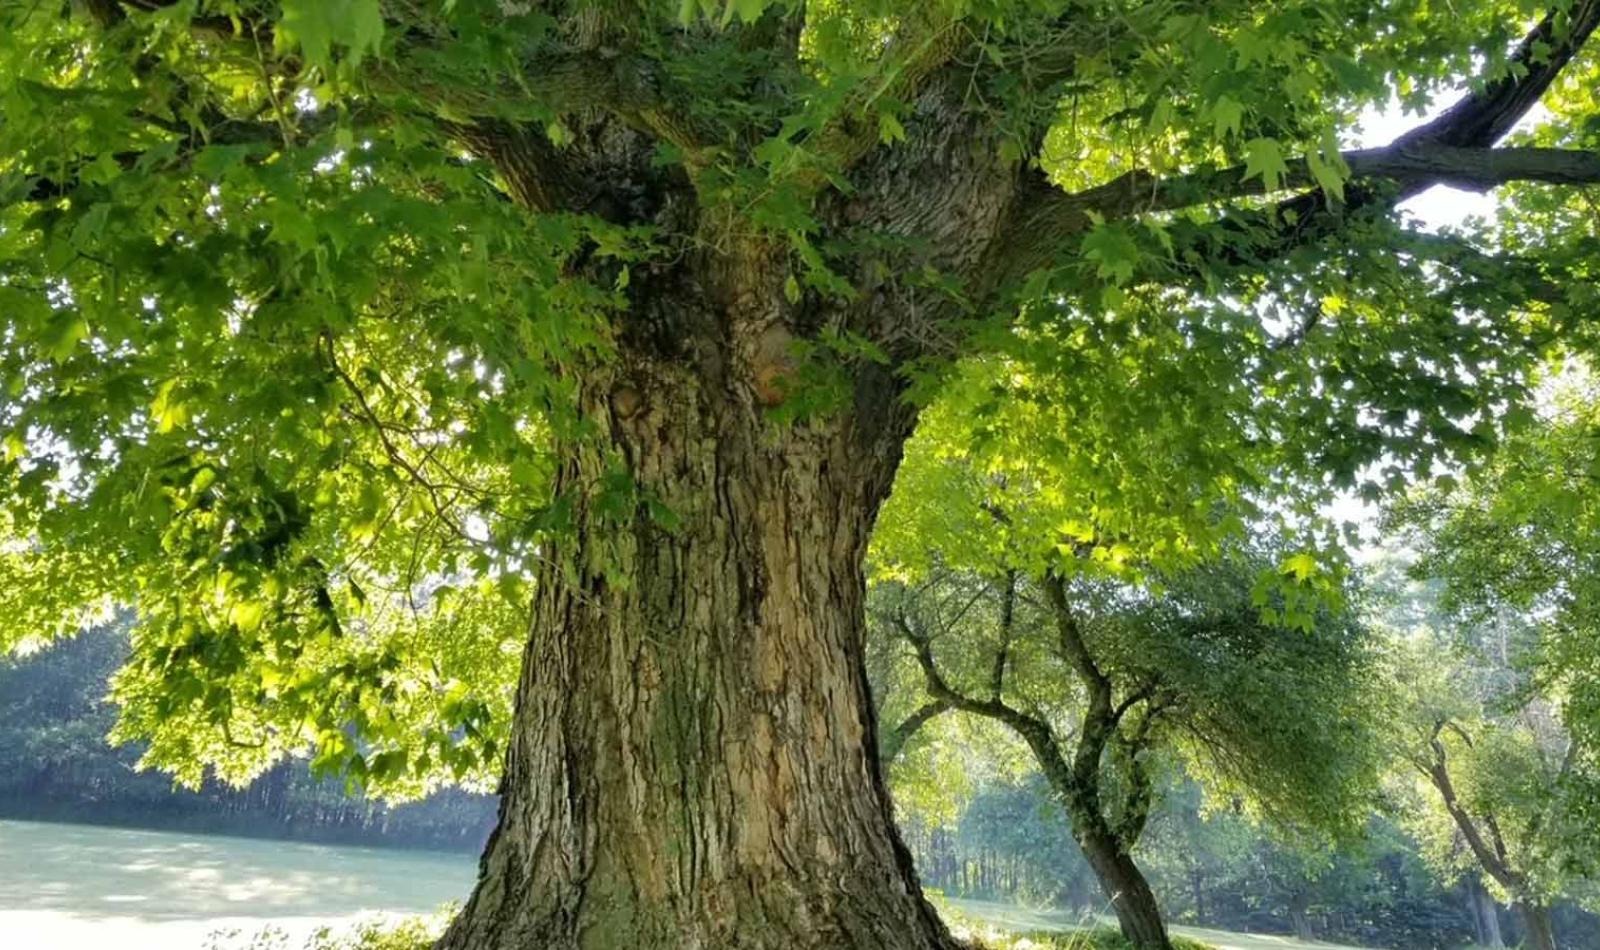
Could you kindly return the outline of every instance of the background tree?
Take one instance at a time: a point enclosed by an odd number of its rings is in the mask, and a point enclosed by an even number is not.
[[[4,818],[95,823],[370,845],[413,846],[477,852],[493,826],[494,798],[458,788],[440,789],[421,802],[378,802],[350,788],[344,777],[314,775],[304,754],[282,760],[242,790],[212,778],[193,789],[174,789],[173,776],[137,766],[146,749],[140,742],[113,747],[106,739],[116,724],[116,708],[107,695],[107,681],[126,660],[129,650],[128,625],[119,621],[20,657],[0,659],[0,810]]]
[[[1393,593],[1423,606],[1420,615],[1434,622],[1406,627],[1394,647],[1395,747],[1413,786],[1401,794],[1416,805],[1405,807],[1431,861],[1444,873],[1466,876],[1471,889],[1481,878],[1518,912],[1524,946],[1555,948],[1557,942],[1550,907],[1558,897],[1585,898],[1592,890],[1592,792],[1595,787],[1591,750],[1562,724],[1561,707],[1531,674],[1527,660],[1537,654],[1537,623],[1505,603],[1490,616],[1480,614],[1476,622],[1437,596],[1462,579],[1453,577]],[[1481,930],[1492,940],[1499,938],[1491,907],[1478,900]],[[1419,574],[1430,561],[1423,560],[1412,568]]]
[[[1595,767],[1600,741],[1600,663],[1593,648],[1600,633],[1600,492],[1595,477],[1600,465],[1596,436],[1600,422],[1600,390],[1583,362],[1558,367],[1546,383],[1547,400],[1538,419],[1518,431],[1490,463],[1461,480],[1450,479],[1397,507],[1394,524],[1418,550],[1412,574],[1435,583],[1438,611],[1485,680],[1484,687],[1510,703],[1534,701],[1574,736],[1575,766]]]
[[[1138,947],[1167,947],[1166,929],[1154,894],[1133,855],[1155,804],[1160,756],[1177,754],[1221,794],[1248,795],[1253,806],[1281,820],[1336,828],[1359,811],[1361,795],[1375,780],[1370,727],[1361,711],[1368,658],[1359,628],[1329,615],[1303,634],[1262,623],[1253,594],[1261,572],[1259,563],[1245,560],[1160,579],[1156,591],[1051,573],[1036,581],[1009,570],[986,579],[937,569],[915,586],[880,584],[873,609],[885,635],[901,638],[922,673],[927,697],[956,711],[992,719],[1009,727],[1025,743],[1062,806],[1126,937]]]
[[[1291,477],[1353,484],[1370,461],[1392,479],[1492,441],[1494,410],[1522,398],[1525,361],[1593,300],[1579,190],[1530,199],[1558,228],[1454,240],[1411,233],[1392,209],[1430,183],[1574,185],[1599,178],[1587,100],[1556,101],[1549,148],[1496,144],[1555,81],[1593,82],[1594,60],[1575,60],[1600,17],[1600,3],[1563,1],[1518,42],[1530,14],[1520,3],[1486,0],[1437,11],[1361,3],[878,3],[280,0],[8,0],[0,10],[0,286],[5,587],[12,638],[68,633],[107,604],[134,605],[140,618],[123,692],[127,733],[148,735],[154,762],[244,780],[297,747],[376,786],[478,773],[504,758],[501,829],[446,946],[938,947],[950,942],[913,882],[883,794],[863,659],[862,557],[920,407],[936,396],[976,406],[994,387],[955,364],[991,353],[1053,384],[1077,423],[1033,431],[1042,462],[1092,474],[1081,486],[1107,490],[1066,533],[1121,538],[1115,522],[1173,495],[1142,490],[1138,474],[1240,494]],[[492,648],[528,632],[514,718],[497,728],[496,703],[404,647],[411,628],[473,630]],[[1483,67],[1459,102],[1385,148],[1340,152],[1340,131],[1396,91],[1417,106]],[[1180,508],[1145,543],[1204,549],[1209,512]],[[1189,451],[1138,461],[1144,423]]]

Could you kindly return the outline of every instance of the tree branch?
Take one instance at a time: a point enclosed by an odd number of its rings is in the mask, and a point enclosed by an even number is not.
[[[1446,749],[1439,735],[1450,723],[1440,719],[1427,742],[1434,756],[1429,762],[1418,764],[1428,776],[1440,795],[1443,803],[1475,856],[1484,870],[1515,896],[1519,894],[1522,882],[1520,876],[1510,866],[1497,829],[1491,826],[1497,840],[1493,848],[1484,838],[1477,824],[1458,799],[1449,770]]]
[[[882,77],[854,91],[836,114],[806,140],[806,149],[819,156],[827,172],[843,173],[880,144],[879,125],[871,116],[872,105],[886,99],[908,102],[939,69],[946,65],[966,41],[968,34],[959,22],[927,9],[916,8],[906,15],[896,33],[884,44]],[[819,188],[827,184],[829,179],[822,167],[801,177],[809,187]]]
[[[460,82],[440,82],[426,55],[414,60],[399,56],[373,62],[363,73],[364,79],[386,91],[415,97],[429,107],[456,117],[506,124],[532,122],[543,125],[542,117],[570,114],[587,110],[599,110],[682,150],[690,162],[704,147],[709,134],[668,107],[669,97],[663,93],[661,65],[650,58],[630,53],[603,54],[592,50],[554,50],[527,63],[515,81],[477,87]]]
[[[1005,576],[1005,586],[1002,593],[1000,641],[991,671],[990,680],[991,697],[997,701],[1001,698],[1006,667],[1009,659],[1009,653],[1014,625],[1017,590],[1018,571],[1009,568]]]
[[[879,759],[882,766],[887,766],[895,760],[908,742],[919,730],[931,720],[953,708],[947,701],[933,700],[923,705],[911,713],[892,730],[880,738],[879,749]]]
[[[928,693],[937,702],[946,704],[949,708],[998,720],[1009,726],[1021,736],[1043,763],[1048,759],[1057,762],[1064,762],[1052,732],[1045,722],[1010,706],[1000,699],[982,700],[972,698],[952,688],[942,675],[932,652],[931,639],[917,632],[900,612],[892,619],[903,638],[912,646],[916,658],[923,672]]]
[[[1028,237],[1013,269],[1019,275],[1046,262],[1074,236],[1089,231],[1096,219],[1115,219],[1270,193],[1261,176],[1248,177],[1243,165],[1224,169],[1207,169],[1172,178],[1157,178],[1144,171],[1130,172],[1106,184],[1071,194],[1049,185],[1048,193],[1035,186],[1034,200],[1023,202],[1014,228]],[[1340,153],[1350,170],[1350,180],[1385,179],[1400,182],[1400,190],[1390,196],[1393,202],[1439,183],[1482,192],[1511,181],[1527,181],[1568,185],[1600,185],[1600,151],[1526,147],[1499,148],[1450,146],[1426,140]],[[1301,188],[1315,183],[1306,159],[1290,160],[1277,189]]]
[[[1114,758],[1122,773],[1125,785],[1117,817],[1111,824],[1112,831],[1125,850],[1132,851],[1147,824],[1154,798],[1153,782],[1139,755],[1146,749],[1150,729],[1160,712],[1160,706],[1148,711],[1130,737],[1119,728],[1115,729],[1112,735]]]
[[[1461,147],[1488,146],[1500,140],[1539,100],[1600,23],[1600,0],[1579,0],[1569,9],[1552,9],[1520,43],[1508,61],[1505,75],[1462,97],[1434,119],[1400,136],[1391,144],[1395,146],[1431,143]]]
[[[1400,182],[1399,189],[1348,188],[1342,204],[1317,187],[1266,210],[1236,216],[1230,222],[1235,233],[1251,235],[1244,241],[1220,245],[1209,254],[1238,264],[1267,261],[1339,230],[1355,210],[1385,210],[1435,184],[1444,183],[1482,189],[1516,180],[1588,185],[1600,181],[1600,153],[1546,149],[1496,149],[1490,148],[1535,104],[1600,23],[1600,0],[1582,0],[1561,16],[1553,9],[1521,42],[1508,61],[1505,75],[1460,98],[1438,117],[1399,136],[1387,146],[1343,153],[1355,179],[1387,179]],[[1162,179],[1140,169],[1098,187],[1065,194],[1038,168],[1027,173],[989,263],[999,274],[995,286],[1046,265],[1093,222],[1092,216],[1121,217],[1267,193],[1260,178],[1245,179],[1242,167]],[[1292,164],[1284,184],[1293,187],[1312,184],[1305,161]]]
[[[1090,694],[1089,709],[1109,718],[1112,712],[1112,687],[1109,678],[1100,670],[1088,648],[1068,599],[1064,580],[1057,572],[1050,571],[1045,574],[1044,584],[1057,624],[1058,642],[1063,656],[1076,670]]]

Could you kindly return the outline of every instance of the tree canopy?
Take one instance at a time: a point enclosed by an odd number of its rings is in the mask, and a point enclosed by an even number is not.
[[[386,777],[448,761],[462,774],[498,754],[448,737],[481,730],[498,698],[395,704],[396,694],[440,693],[480,675],[482,660],[400,645],[397,631],[474,629],[514,641],[540,537],[570,529],[571,504],[549,494],[552,440],[582,431],[568,370],[615,351],[630,275],[699,242],[726,250],[769,245],[794,261],[784,291],[795,303],[898,287],[949,317],[920,327],[817,326],[790,412],[825,411],[830,365],[883,358],[946,381],[936,361],[978,349],[995,355],[957,373],[942,416],[1003,447],[1007,464],[1050,467],[1075,488],[1063,532],[1157,550],[1191,547],[1214,495],[1235,500],[1289,474],[1348,486],[1379,460],[1392,475],[1493,437],[1489,408],[1518,399],[1527,357],[1593,297],[1589,257],[1582,194],[1521,189],[1502,229],[1473,236],[1410,231],[1385,212],[1430,182],[1593,181],[1594,169],[1593,143],[1591,59],[1561,71],[1595,23],[1590,3],[1553,11],[1516,45],[1520,7],[1485,2],[1447,13],[1406,4],[1168,5],[936,4],[908,15],[891,4],[446,4],[177,2],[6,5],[3,138],[7,600],[12,636],[67,633],[103,603],[138,601],[142,618],[134,666],[122,680],[133,733],[181,722],[182,735],[152,753],[165,766],[210,762],[244,778],[286,746],[314,739],[331,762]],[[887,219],[839,230],[819,206],[873,200],[851,183],[853,168],[938,130],[917,99],[931,83],[960,79],[952,122],[982,123],[993,175],[1015,175],[1023,197],[976,285]],[[1340,152],[1342,131],[1391,94],[1418,108],[1471,74],[1472,92],[1389,148]],[[1551,116],[1523,146],[1489,148],[1552,83]],[[693,195],[692,217],[626,208],[627,187]],[[648,504],[619,463],[599,511]],[[363,757],[337,737],[347,720],[389,758]],[[436,737],[430,754],[406,755],[397,740],[421,729]],[[601,157],[647,179],[614,185],[601,176]],[[1143,507],[1166,513],[1135,537],[1122,528]],[[359,623],[363,644],[333,640]]]
[[[889,826],[864,677],[863,558],[909,437],[923,419],[894,503],[1038,575],[1091,560],[1125,583],[1204,562],[1267,521],[1296,538],[1251,601],[1308,630],[1341,585],[1336,531],[1315,513],[1341,490],[1373,496],[1468,465],[1529,414],[1536,368],[1553,352],[1594,349],[1600,62],[1590,46],[1600,0],[1428,2],[1111,0],[528,0],[0,0],[0,599],[3,646],[66,635],[117,606],[138,611],[131,660],[117,680],[124,736],[150,739],[148,760],[194,782],[208,769],[242,782],[296,749],[383,792],[507,775],[506,825],[452,947],[503,947],[517,934],[595,945],[628,930],[641,946],[732,942],[727,894],[761,893],[762,943],[931,947],[948,940],[916,892]],[[1435,184],[1502,190],[1499,218],[1441,234],[1408,221],[1401,203]],[[1362,147],[1352,132],[1364,115],[1398,107],[1418,116],[1394,141]]]

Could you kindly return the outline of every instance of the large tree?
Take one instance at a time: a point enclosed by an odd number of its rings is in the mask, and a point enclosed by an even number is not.
[[[1227,482],[1317,470],[1350,484],[1371,460],[1399,470],[1481,445],[1495,430],[1485,412],[1520,397],[1520,359],[1591,297],[1583,217],[1515,245],[1407,232],[1394,207],[1432,183],[1540,182],[1569,207],[1600,173],[1590,101],[1562,99],[1538,148],[1498,143],[1554,83],[1596,71],[1579,53],[1600,17],[1596,0],[1531,14],[1523,3],[1006,2],[850,3],[750,0],[6,0],[0,7],[0,352],[5,606],[14,636],[66,633],[109,603],[138,608],[135,654],[119,688],[133,731],[151,736],[152,763],[246,777],[309,743],[323,763],[375,784],[502,770],[502,820],[447,947],[943,947],[951,940],[920,894],[888,815],[865,676],[862,557],[920,405],[972,377],[944,371],[965,355],[1013,351],[1077,387],[1087,424],[1057,431],[1056,456],[1143,500],[1107,424],[1165,420],[1196,435],[1163,477]],[[1387,147],[1341,152],[1340,132],[1392,92],[1418,108],[1455,83],[1471,91]],[[476,687],[477,660],[434,657],[458,637],[495,649],[526,632],[513,718],[494,715],[508,695]],[[1120,498],[1103,494],[1072,533],[1112,531]]]

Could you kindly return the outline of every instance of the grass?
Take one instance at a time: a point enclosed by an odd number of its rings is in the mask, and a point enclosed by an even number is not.
[[[992,950],[1123,950],[1128,946],[1106,917],[1053,910],[1034,910],[1005,903],[934,897],[942,915],[958,934]],[[1202,928],[1172,926],[1173,945],[1181,950],[1363,950],[1333,943],[1300,941],[1288,936],[1268,934],[1247,934]]]
[[[1075,917],[1061,911],[1037,911],[1017,906],[980,901],[947,898],[931,895],[942,916],[956,936],[986,950],[1132,950],[1132,946],[1115,928],[1092,916]],[[1210,944],[1177,935],[1172,939],[1175,950],[1220,950]]]
[[[391,920],[377,919],[362,921],[346,929],[322,927],[307,935],[294,935],[272,926],[250,934],[233,931],[212,934],[207,941],[205,950],[430,950],[442,934],[449,920],[447,912],[430,916],[420,916]]]
[[[978,950],[1134,950],[1131,944],[1104,919],[1091,915],[1076,916],[1060,911],[1042,911],[991,902],[934,897],[934,901],[954,933]],[[322,928],[307,934],[292,934],[271,926],[249,934],[237,931],[214,934],[205,950],[429,950],[450,919],[448,910],[431,916],[372,920],[342,929]],[[1198,928],[1173,927],[1173,950],[1363,950],[1326,943],[1300,941],[1287,936],[1243,934]]]

